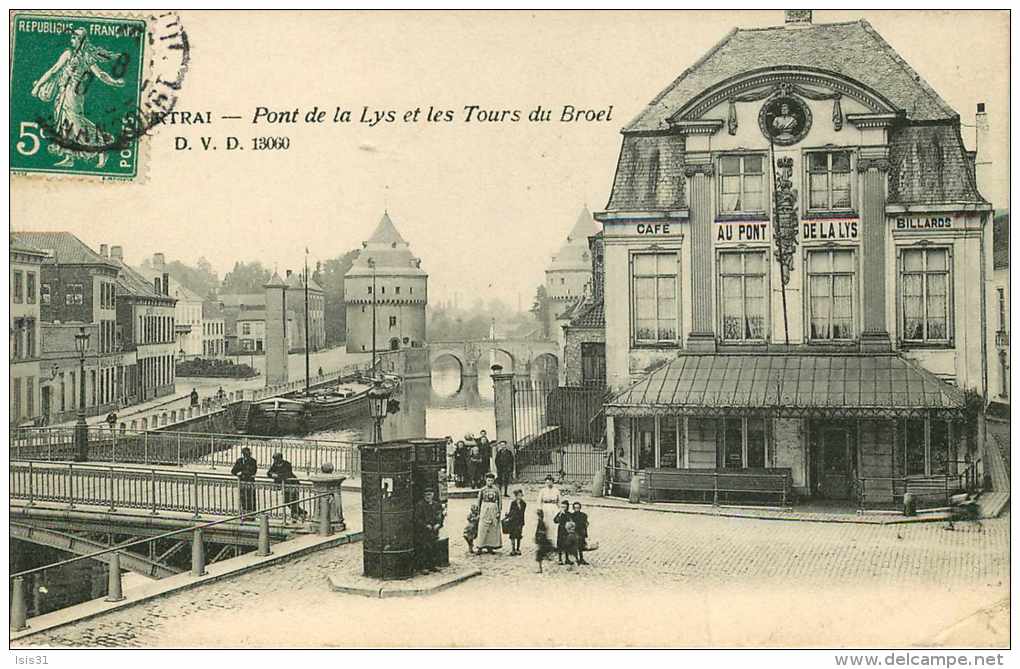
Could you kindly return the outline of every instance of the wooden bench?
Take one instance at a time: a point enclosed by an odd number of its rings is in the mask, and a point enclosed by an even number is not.
[[[657,468],[644,471],[648,500],[655,501],[682,499],[707,502],[718,504],[722,501],[771,501],[785,507],[791,498],[791,469],[785,468],[743,469],[739,470],[723,469],[679,469]]]

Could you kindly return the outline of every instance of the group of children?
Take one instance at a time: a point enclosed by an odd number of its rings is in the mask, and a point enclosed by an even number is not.
[[[584,551],[594,549],[588,546],[589,521],[587,514],[583,512],[581,503],[575,501],[572,506],[568,500],[563,500],[558,511],[552,521],[557,527],[555,546],[550,539],[548,527],[542,508],[537,510],[535,537],[538,572],[542,573],[542,562],[556,552],[559,564],[577,565],[586,565],[590,564],[584,559]],[[503,531],[511,537],[511,556],[521,555],[520,545],[523,534],[526,506],[521,489],[515,489],[514,498],[503,520]],[[480,511],[477,503],[471,506],[463,534],[470,555],[476,553],[474,543],[478,536]]]

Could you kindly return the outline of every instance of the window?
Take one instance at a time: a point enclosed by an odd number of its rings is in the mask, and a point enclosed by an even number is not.
[[[49,305],[51,297],[51,291],[49,283],[41,284],[40,291],[40,301],[42,305]]]
[[[660,419],[658,463],[659,468],[678,468],[680,461],[680,433],[681,419],[676,416],[665,416]]]
[[[677,295],[678,291],[678,254],[674,252],[666,253],[645,253],[635,254],[632,259],[633,333],[635,342],[648,344],[665,343],[676,343],[679,338],[679,323]]]
[[[851,250],[828,249],[808,252],[807,259],[808,271],[807,275],[808,287],[809,339],[816,341],[830,341],[851,340],[854,335],[854,312],[853,308],[854,282],[854,256]]]
[[[25,357],[32,358],[37,357],[36,344],[36,321],[33,319],[27,319],[26,324],[26,344],[24,353]]]
[[[26,272],[26,302],[29,304],[36,304],[36,274],[33,272]]]
[[[903,249],[901,253],[901,294],[903,318],[903,337],[905,341],[922,342],[948,342],[950,337],[949,326],[949,274],[950,258],[948,248],[935,249]]]
[[[904,437],[904,472],[906,476],[919,475],[934,475],[950,473],[952,439],[950,423],[944,420],[922,419],[905,419],[902,424],[902,430]]]
[[[242,324],[242,334],[245,335],[251,335],[251,331],[250,324],[246,322]]]
[[[13,301],[18,304],[22,303],[24,299],[23,272],[19,271],[13,271]]]
[[[14,378],[12,381],[11,404],[11,408],[12,418],[15,423],[21,420],[21,383],[19,378]]]
[[[372,286],[368,286],[367,289],[368,293],[370,294],[374,293],[373,292]]]
[[[83,285],[79,283],[73,283],[67,285],[67,291],[65,297],[65,305],[83,305]]]
[[[765,213],[763,155],[739,155],[737,156],[721,156],[720,161],[720,212],[725,213]]]
[[[591,343],[581,343],[582,384],[589,385],[599,384],[604,386],[606,379],[606,359],[605,344],[593,342]]]
[[[807,159],[809,198],[809,210],[851,210],[851,188],[850,153],[846,151],[833,151],[831,152],[812,152],[807,154]]]
[[[395,292],[396,294],[400,294],[400,287],[398,286],[396,287],[395,288]]]
[[[733,342],[752,341],[763,341],[766,336],[766,267],[765,254],[761,252],[721,252],[719,256],[719,288],[722,324],[721,331],[724,340]]]
[[[21,359],[22,355],[22,323],[21,319],[17,319],[15,322],[12,333],[11,332],[12,348],[11,357],[15,360]]]
[[[392,328],[396,327],[397,323],[397,317],[395,316],[390,316],[389,319],[389,327]]]
[[[655,417],[647,417],[643,418],[635,419],[633,434],[637,448],[638,469],[654,468],[656,464],[655,453],[656,449],[655,438]]]
[[[27,411],[26,416],[30,418],[34,417],[35,412],[34,401],[34,394],[35,390],[34,385],[34,378],[29,376],[26,380],[26,407]]]
[[[1006,312],[1006,306],[1004,288],[1000,287],[997,290],[998,320],[998,332],[1005,332],[1007,323]]]
[[[719,418],[720,425],[716,435],[720,466],[733,469],[748,468],[766,468],[767,452],[767,431],[765,419],[760,417]]]

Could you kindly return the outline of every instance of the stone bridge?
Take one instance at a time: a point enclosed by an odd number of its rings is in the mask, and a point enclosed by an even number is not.
[[[479,373],[488,373],[489,367],[494,364],[500,364],[506,372],[530,376],[533,370],[539,369],[554,375],[558,374],[561,352],[556,342],[523,338],[498,338],[490,339],[451,341],[430,341],[428,348],[430,369],[442,358],[451,358],[459,365],[462,377],[477,377]]]

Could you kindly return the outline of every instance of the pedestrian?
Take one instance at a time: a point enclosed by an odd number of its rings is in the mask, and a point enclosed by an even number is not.
[[[117,421],[117,414],[112,411],[106,416],[106,421],[112,433],[115,430]]]
[[[509,496],[507,492],[509,484],[513,476],[514,466],[514,456],[512,452],[509,448],[506,441],[499,441],[498,448],[495,458],[495,463],[497,474],[497,482],[505,497]]]
[[[322,367],[320,367],[322,366],[318,367],[317,374],[320,378],[324,376],[324,371]]]
[[[510,503],[504,521],[508,536],[510,537],[511,545],[510,556],[521,556],[520,545],[522,538],[526,515],[525,516],[527,506],[524,500],[523,491],[519,488],[514,490],[514,498]]]
[[[472,555],[476,553],[474,546],[474,542],[478,536],[479,522],[479,507],[477,503],[473,503],[467,517],[467,523],[463,532],[463,536],[468,546],[468,553]]]
[[[291,515],[294,521],[302,522],[307,519],[307,512],[303,510],[298,501],[298,490],[297,485],[299,481],[294,472],[291,463],[285,459],[282,452],[276,452],[273,456],[272,464],[267,470],[266,475],[274,480],[276,484],[282,486],[284,503],[290,505]]]
[[[250,513],[255,510],[255,494],[254,483],[257,470],[257,461],[253,458],[249,447],[243,447],[241,451],[241,457],[236,460],[230,473],[238,478],[240,490],[240,504],[242,512],[242,523],[251,519]]]
[[[217,400],[220,404],[223,402],[226,396],[226,392],[224,390],[222,386],[220,386],[216,394]]]
[[[553,520],[557,527],[556,544],[559,562],[559,564],[563,564],[563,559],[567,544],[567,536],[568,531],[566,526],[571,520],[570,506],[569,501],[563,500],[560,504],[559,510]],[[568,555],[567,560],[567,564],[571,564],[570,560]]]
[[[447,481],[453,480],[454,472],[456,450],[456,446],[453,441],[451,436],[446,436],[446,465]]]
[[[486,430],[480,430],[478,441],[483,461],[483,471],[487,472],[494,470],[494,464],[492,460],[492,444],[487,435]]]
[[[415,529],[415,542],[417,565],[421,574],[440,571],[437,564],[436,547],[439,536],[439,530],[443,524],[443,512],[442,505],[434,499],[434,490],[426,489],[423,494],[423,499],[417,503],[414,511]]]
[[[536,551],[535,558],[538,566],[537,573],[543,573],[542,563],[555,549],[548,537],[549,532],[542,509],[538,509],[536,513],[536,526],[535,535]]]
[[[197,390],[194,386],[190,394],[190,407],[199,407],[199,396]]]
[[[467,481],[468,461],[468,450],[464,441],[458,441],[455,448],[454,465],[454,473],[457,487],[464,487]]]
[[[555,487],[553,478],[550,474],[545,477],[545,485],[539,492],[537,502],[537,507],[543,511],[546,519],[546,525],[547,537],[551,545],[555,545],[556,535],[552,524],[555,516],[559,511],[560,497],[559,490]]]
[[[491,554],[494,550],[502,547],[501,532],[501,498],[498,489],[495,485],[495,475],[490,472],[485,474],[485,485],[478,493],[479,521],[478,547],[479,551],[485,550]]]
[[[469,464],[468,469],[469,473],[470,485],[475,488],[481,488],[483,478],[486,472],[479,444],[475,443],[470,447],[469,456]]]
[[[589,522],[588,515],[582,511],[582,507],[581,503],[575,501],[572,505],[571,519],[574,524],[577,537],[577,561],[579,565],[588,565],[584,558],[584,551],[587,547],[587,543],[589,527]]]
[[[565,564],[571,566],[575,563],[571,561],[572,556],[578,564],[580,564],[578,554],[579,540],[576,531],[576,524],[571,520],[567,520],[563,525],[564,532],[561,542],[558,546],[558,550],[561,556],[565,558]]]

